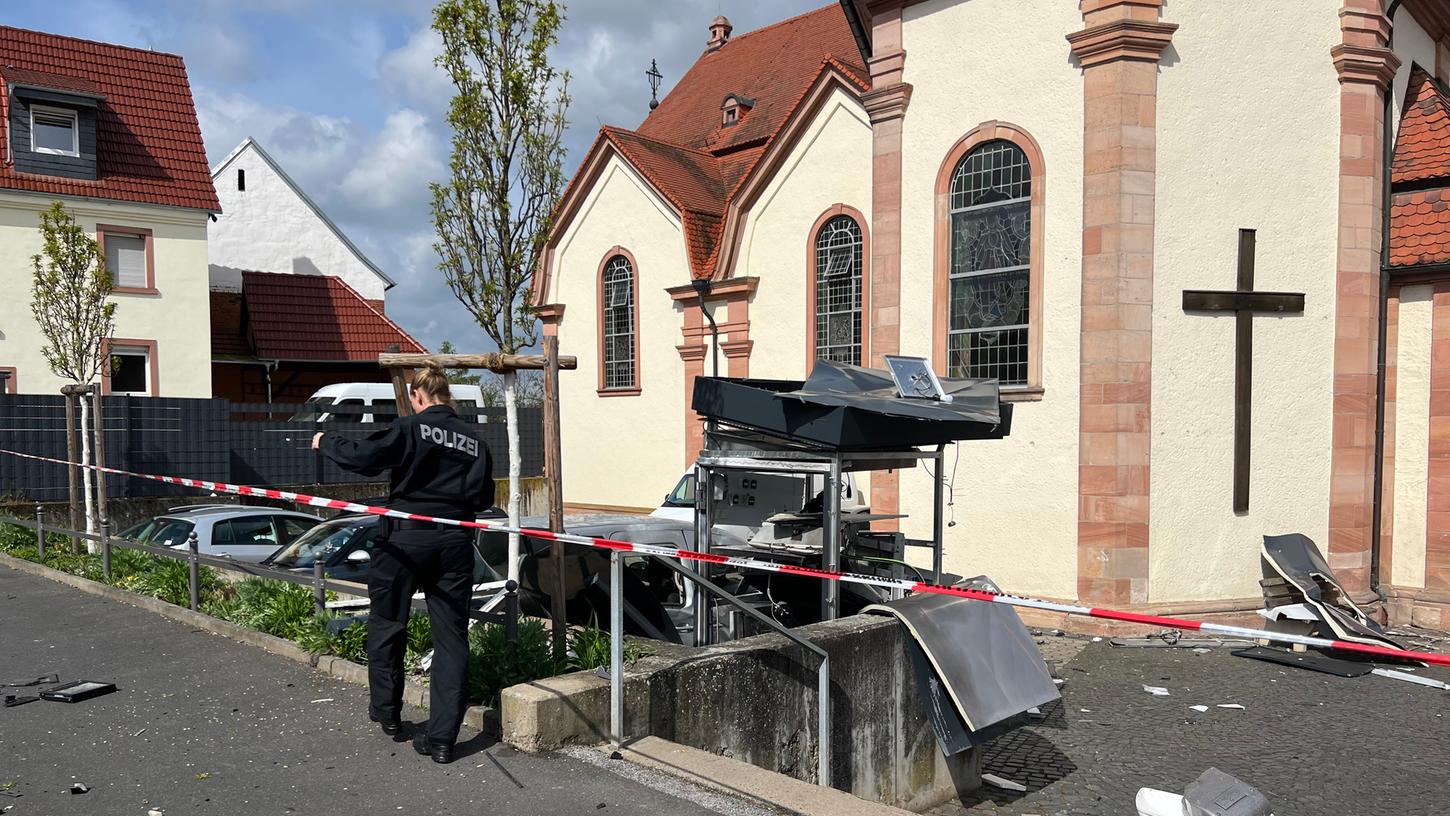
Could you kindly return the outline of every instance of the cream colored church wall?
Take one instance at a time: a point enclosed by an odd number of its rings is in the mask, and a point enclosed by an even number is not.
[[[1400,293],[1398,310],[1397,355],[1395,374],[1392,555],[1389,582],[1398,586],[1425,587],[1428,498],[1430,379],[1432,338],[1433,286],[1404,287]]]
[[[674,347],[680,342],[681,318],[665,288],[688,280],[689,275],[679,219],[626,164],[612,157],[556,248],[547,302],[567,304],[559,330],[560,354],[577,356],[578,370],[560,373],[563,494],[568,502],[636,507],[655,507],[683,473],[683,365]],[[637,262],[640,395],[603,397],[597,395],[600,379],[598,276],[605,253],[616,245],[628,250]]]
[[[807,376],[808,296],[811,230],[819,217],[831,206],[842,203],[860,211],[867,221],[860,226],[870,235],[872,134],[870,122],[860,104],[838,88],[826,100],[775,175],[756,200],[745,219],[735,276],[757,276],[760,280],[750,310],[752,349],[750,367],[751,376],[773,378],[802,378]]]
[[[97,224],[152,230],[156,295],[115,293],[110,300],[117,305],[115,338],[155,341],[159,397],[211,397],[209,298],[207,279],[207,215],[202,211],[75,198],[61,199],[81,228],[94,238]],[[56,393],[66,381],[51,374],[41,353],[44,340],[30,310],[32,282],[32,256],[42,251],[38,214],[54,200],[46,196],[7,192],[0,195],[0,266],[8,295],[0,299],[0,365],[16,367],[16,382],[21,393]]]
[[[1333,1],[1321,0],[1323,15],[1291,14],[1257,0],[1219,0],[1213,3],[1172,3],[1164,19],[1180,24],[1159,75],[1154,290],[1149,586],[1151,602],[1257,597],[1261,536],[1301,531],[1326,548],[1330,469],[1338,203],[1339,84],[1328,53],[1342,39]],[[1237,229],[1257,229],[1256,290],[1305,292],[1303,316],[1254,317],[1250,507],[1244,516],[1232,511],[1235,341],[1233,316],[1184,313],[1182,290],[1235,288]]]
[[[1017,403],[1011,436],[1005,440],[961,444],[958,465],[953,469],[954,451],[947,449],[947,476],[955,470],[955,527],[947,529],[945,565],[950,571],[968,574],[986,573],[1011,591],[1062,597],[1076,597],[1080,301],[1081,280],[1083,84],[1080,72],[1070,61],[1065,35],[1083,27],[1077,4],[1060,0],[930,0],[905,9],[902,34],[906,57],[905,80],[914,87],[903,129],[901,353],[931,356],[933,323],[934,192],[938,169],[955,142],[984,121],[998,120],[1022,127],[1036,139],[1044,155],[1046,178],[1044,222],[1033,226],[1045,231],[1043,290],[1043,400]],[[902,527],[912,537],[930,537],[932,481],[920,468],[901,473],[901,508],[911,516]]]

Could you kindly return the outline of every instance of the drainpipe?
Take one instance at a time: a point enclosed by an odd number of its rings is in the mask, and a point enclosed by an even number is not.
[[[1389,258],[1392,200],[1392,168],[1394,153],[1395,122],[1392,117],[1394,82],[1392,78],[1385,92],[1383,107],[1383,140],[1382,241],[1381,251],[1376,381],[1376,417],[1371,532],[1371,561],[1369,569],[1369,587],[1382,601],[1387,598],[1380,585],[1381,540],[1382,532],[1387,364],[1387,325],[1391,267]],[[1391,0],[1384,13],[1389,30],[1385,47],[1392,50],[1394,39],[1393,17],[1403,0]]]
[[[718,349],[719,345],[717,325],[712,313],[706,306],[705,299],[711,290],[711,280],[707,278],[696,278],[692,280],[692,285],[696,292],[702,314],[710,326],[712,341],[711,345],[712,365],[712,377],[718,377]]]

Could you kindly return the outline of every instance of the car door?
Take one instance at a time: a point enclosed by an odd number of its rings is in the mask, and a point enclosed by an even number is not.
[[[380,527],[378,523],[367,525],[361,529],[349,540],[347,544],[329,558],[327,570],[330,576],[338,580],[366,583],[370,561],[353,561],[348,559],[351,554],[358,551],[367,552],[371,556]]]
[[[214,554],[224,555],[239,561],[258,563],[279,548],[279,536],[271,515],[257,515],[226,519],[215,523],[212,537]]]

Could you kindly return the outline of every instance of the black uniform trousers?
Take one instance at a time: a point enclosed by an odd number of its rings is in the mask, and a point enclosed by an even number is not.
[[[396,530],[374,547],[369,568],[368,586],[371,609],[368,625],[367,648],[371,714],[378,719],[395,719],[401,711],[408,620],[412,595],[419,590],[425,592],[434,648],[430,688],[430,717],[426,734],[431,741],[451,744],[456,740],[468,703],[468,666],[467,627],[474,561],[471,532],[447,528],[438,530]]]

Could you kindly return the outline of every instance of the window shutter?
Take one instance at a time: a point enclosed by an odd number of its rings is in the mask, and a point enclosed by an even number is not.
[[[111,274],[114,286],[120,288],[146,288],[148,284],[146,261],[146,242],[145,237],[116,234],[105,234],[104,241],[107,267]]]

